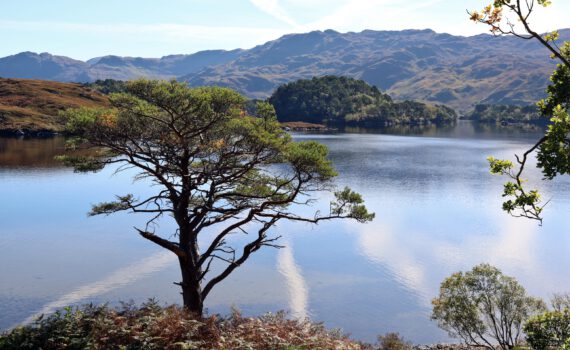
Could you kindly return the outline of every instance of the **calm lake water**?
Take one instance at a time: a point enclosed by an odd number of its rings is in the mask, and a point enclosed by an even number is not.
[[[545,183],[535,171],[530,177],[551,200],[542,228],[532,221],[510,218],[500,210],[503,179],[490,176],[485,158],[489,155],[511,159],[537,139],[538,133],[504,129],[481,128],[462,122],[456,128],[419,130],[412,129],[360,132],[356,130],[326,134],[294,134],[298,140],[315,139],[329,146],[331,158],[340,174],[337,181],[340,186],[348,185],[364,195],[368,205],[377,215],[376,221],[364,225],[351,222],[331,222],[313,226],[302,224],[281,224],[274,232],[282,235],[287,249],[263,249],[211,294],[206,304],[210,313],[228,314],[231,306],[236,306],[249,316],[271,311],[289,310],[293,316],[309,316],[331,327],[339,327],[359,340],[374,341],[377,334],[396,331],[418,344],[449,340],[429,318],[430,301],[437,293],[441,280],[455,271],[468,269],[481,262],[490,262],[518,279],[532,295],[548,298],[552,293],[570,291],[570,227],[570,181],[563,179]],[[92,218],[85,216],[91,204],[112,199],[114,194],[149,193],[149,188],[140,183],[133,184],[128,174],[114,176],[111,168],[96,174],[76,174],[52,161],[64,144],[61,138],[26,140],[0,137],[0,329],[6,329],[31,317],[70,304],[127,300],[139,302],[153,296],[166,304],[181,300],[174,282],[179,280],[177,264],[174,257],[136,235],[131,227],[142,221],[139,216],[126,214]],[[164,220],[159,232],[172,232],[172,223]],[[326,207],[327,197],[320,204]]]

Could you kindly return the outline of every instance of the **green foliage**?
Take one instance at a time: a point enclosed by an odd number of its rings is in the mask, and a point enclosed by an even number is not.
[[[259,101],[256,105],[256,117],[257,117],[263,120],[264,127],[267,128],[270,123],[275,123],[277,120],[276,113],[274,108],[270,103],[266,102]]]
[[[562,310],[549,311],[541,315],[536,316],[527,321],[524,328],[527,337],[527,341],[533,350],[539,350],[562,349],[570,343],[570,309],[567,308]]]
[[[20,327],[0,335],[0,349],[7,350],[64,350],[105,349],[144,350],[172,350],[195,349],[205,350],[236,349],[326,349],[372,350],[371,346],[354,342],[335,331],[326,330],[321,324],[287,319],[286,313],[267,314],[257,318],[245,318],[235,311],[231,317],[212,316],[198,320],[188,312],[177,306],[162,307],[152,300],[138,307],[128,303],[116,308],[89,305],[79,308],[65,308],[48,317],[41,317],[29,325]]]
[[[504,184],[503,191],[503,197],[508,198],[503,204],[503,210],[514,216],[523,216],[540,220],[540,215],[545,205],[541,206],[541,198],[540,193],[536,190],[526,191],[523,186],[524,181],[520,178],[520,174],[514,172],[514,165],[511,161],[496,159],[493,157],[487,157],[490,165],[490,172],[495,175],[507,176],[514,180]]]
[[[552,179],[558,175],[570,174],[570,113],[560,105],[554,108],[553,113],[552,123],[549,127],[547,132],[545,141],[541,144],[537,155],[538,165],[542,170],[546,178]]]
[[[328,181],[337,175],[337,174],[332,165],[331,161],[327,159],[328,149],[326,146],[315,141],[303,141],[290,144],[285,155],[288,161],[297,169],[308,176],[318,178],[323,181]]]
[[[397,333],[386,333],[388,334],[378,336],[379,350],[412,350],[413,346],[411,342],[409,342],[404,339]]]
[[[543,115],[552,116],[555,110],[560,105],[564,111],[570,109],[570,67],[562,64],[559,64],[553,73],[550,78],[551,82],[547,88],[547,97],[537,103],[537,105]],[[563,47],[570,47],[570,43],[565,43]],[[570,58],[570,54],[564,55]]]
[[[519,123],[543,125],[548,124],[548,118],[543,118],[536,106],[524,106],[502,105],[496,105],[480,104],[475,106],[474,110],[465,115],[464,119],[476,121],[482,123],[505,123],[514,124]]]
[[[493,350],[495,341],[504,350],[511,349],[520,343],[520,334],[524,321],[546,308],[541,300],[527,296],[524,288],[513,278],[502,274],[500,270],[487,264],[481,264],[466,272],[458,272],[447,278],[441,284],[439,296],[432,301],[433,306],[432,319],[437,321],[439,326],[446,331],[453,337],[459,337],[468,345],[485,347]]]
[[[113,93],[123,93],[127,91],[127,82],[122,81],[113,79],[107,79],[103,80],[96,80],[95,82],[87,83],[83,84],[90,88],[100,92],[106,95]]]
[[[298,121],[313,123],[321,123],[377,126],[389,124],[419,124],[436,123],[441,124],[454,122],[457,114],[450,108],[443,106],[433,106],[411,101],[395,102],[386,94],[381,93],[375,86],[370,86],[364,81],[346,77],[324,76],[306,80],[300,80],[280,86],[269,99],[269,102],[275,106],[278,119],[283,122]]]
[[[514,166],[512,162],[508,160],[503,160],[497,159],[491,156],[487,158],[487,159],[490,165],[490,172],[493,174],[498,175],[502,175],[510,173],[513,167]]]
[[[369,213],[364,204],[364,200],[360,194],[353,191],[350,188],[346,187],[341,191],[335,192],[336,201],[331,203],[331,211],[334,215],[345,216],[349,216],[356,219],[358,221],[364,223],[372,220],[376,217],[374,213]]]

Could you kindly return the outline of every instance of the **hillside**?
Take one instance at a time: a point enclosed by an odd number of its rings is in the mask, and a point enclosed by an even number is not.
[[[495,37],[488,35],[465,37],[437,33],[431,30],[371,31],[341,33],[331,30],[298,34],[291,34],[247,50],[224,51],[220,50],[204,51],[189,55],[173,55],[160,58],[145,58],[108,56],[91,59],[85,62],[46,53],[38,54],[26,52],[0,59],[0,77],[43,79],[61,81],[91,82],[100,79],[126,80],[142,77],[166,79],[176,77],[193,85],[219,85],[231,87],[251,98],[267,98],[280,85],[300,79],[309,79],[315,76],[338,75],[361,79],[388,93],[396,100],[414,100],[446,104],[464,113],[479,104],[529,105],[545,95],[544,91],[555,65],[544,48],[535,41],[526,41],[511,37]],[[560,30],[561,40],[570,40],[570,29]]]
[[[69,108],[108,106],[108,99],[100,93],[79,84],[36,80],[16,79],[8,79],[0,78],[0,133],[9,133],[22,132],[27,133],[56,132],[60,130],[61,126],[57,119],[59,111]]]
[[[336,125],[382,126],[398,124],[446,124],[455,122],[457,115],[452,109],[443,106],[426,104],[412,101],[394,102],[390,96],[379,91],[377,87],[368,85],[365,81],[345,77],[326,76],[307,80],[300,80],[280,86],[268,100],[274,106],[279,122],[305,122],[318,124],[323,123]]]
[[[386,31],[364,31],[360,33],[341,33],[330,31],[289,35],[249,50],[232,62],[203,70],[183,77],[192,85],[218,84],[235,88],[249,96],[263,98],[279,85],[290,81],[325,75],[345,75],[363,80],[384,90],[397,100],[409,99],[447,104],[461,111],[465,111],[477,104],[506,104],[527,105],[542,97],[550,75],[555,67],[545,49],[534,41],[526,41],[510,37],[495,37],[488,35],[464,37],[436,33],[430,30]],[[561,39],[570,39],[570,30],[561,30]]]

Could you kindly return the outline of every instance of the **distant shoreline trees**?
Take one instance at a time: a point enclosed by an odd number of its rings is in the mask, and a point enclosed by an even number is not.
[[[548,125],[549,119],[542,116],[538,108],[534,105],[525,106],[505,105],[479,104],[473,110],[462,117],[462,119],[474,121],[479,123],[490,124],[521,124],[544,125]]]

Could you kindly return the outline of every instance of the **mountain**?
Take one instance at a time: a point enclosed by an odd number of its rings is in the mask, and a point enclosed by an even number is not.
[[[223,64],[236,59],[241,55],[242,50],[234,50],[230,51],[218,50],[213,50],[209,51],[203,51],[189,55],[169,55],[158,59],[133,57],[106,56],[86,61],[89,66],[87,70],[90,81],[101,79],[132,80],[131,79],[142,77],[165,79],[175,78],[187,74],[196,72],[208,66],[213,65]]]
[[[24,79],[8,79],[0,78],[0,133],[30,133],[35,134],[45,132],[56,132],[61,130],[62,126],[57,116],[59,112],[68,108],[91,107],[108,107],[109,103],[106,96],[80,84]]]
[[[61,56],[55,56],[48,53],[37,54],[32,52],[23,52],[16,55],[0,58],[0,77],[9,78],[39,79],[59,81],[86,81],[90,78],[86,74],[89,65],[84,62]]]
[[[227,51],[223,50],[203,51],[189,55],[171,55],[160,58],[150,58],[107,56],[94,58],[84,62],[61,56],[55,56],[48,53],[37,54],[30,52],[24,52],[11,56],[0,58],[0,77],[9,78],[21,78],[50,80],[64,82],[90,82],[100,79],[130,80],[141,77],[160,79],[168,79],[195,72],[210,65],[223,64],[235,59],[241,55],[242,50]]]
[[[237,59],[222,65],[209,67],[181,78],[193,85],[221,85],[231,87],[251,97],[265,98],[279,85],[295,80],[327,75],[344,75],[363,80],[380,88],[399,100],[409,99],[447,104],[461,111],[465,111],[477,104],[504,104],[527,105],[542,97],[550,75],[555,67],[555,62],[549,59],[549,53],[537,41],[526,41],[512,37],[494,37],[490,35],[481,35],[466,37],[439,34],[429,30],[384,31],[365,31],[358,33],[340,33],[329,30],[300,34],[288,35],[247,51]],[[570,29],[560,31],[561,39],[570,40]]]
[[[227,51],[219,50],[199,52],[191,55],[176,55],[159,58],[144,58],[109,56],[96,58],[83,62],[64,57],[26,52],[0,59],[0,76],[84,82],[110,78],[126,80],[139,77],[160,78],[178,78],[192,85],[218,85],[231,87],[252,98],[267,98],[280,85],[296,80],[328,75],[341,75],[363,80],[379,88],[398,100],[412,99],[420,101],[446,104],[462,112],[469,110],[478,104],[528,105],[545,95],[544,91],[556,62],[549,59],[549,53],[535,40],[524,40],[512,37],[494,37],[490,35],[480,35],[468,37],[437,33],[431,30],[371,31],[341,33],[331,30],[298,34],[290,34],[251,49]],[[570,40],[570,29],[560,30],[561,40]]]

